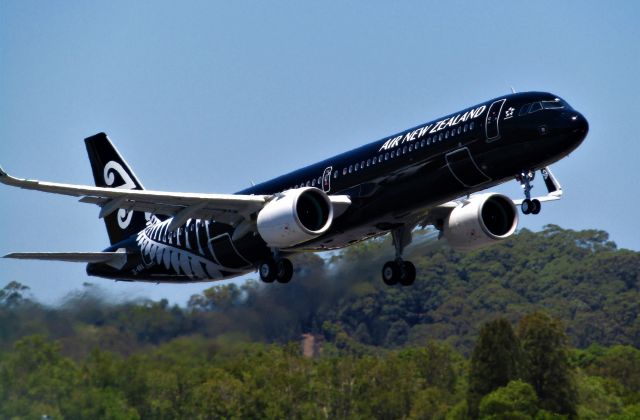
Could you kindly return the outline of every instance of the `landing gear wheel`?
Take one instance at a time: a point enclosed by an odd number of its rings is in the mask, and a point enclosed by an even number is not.
[[[536,215],[540,213],[541,208],[541,204],[539,200],[538,199],[535,199],[531,200],[531,214],[532,214]]]
[[[521,204],[521,210],[523,214],[527,215],[531,213],[533,205],[532,200],[528,199],[525,199]]]
[[[416,269],[414,264],[408,261],[404,261],[402,264],[401,273],[400,280],[399,278],[399,283],[404,286],[409,286],[413,284],[415,280],[416,276]]]
[[[281,258],[276,263],[276,280],[280,283],[287,283],[291,280],[293,273],[293,266],[290,260],[285,258]]]
[[[395,261],[390,261],[385,263],[382,270],[382,278],[384,283],[389,286],[395,285],[399,282],[401,275],[401,269],[399,264]]]
[[[271,259],[263,262],[259,265],[259,272],[261,280],[266,283],[272,283],[276,279],[277,269],[275,261]]]

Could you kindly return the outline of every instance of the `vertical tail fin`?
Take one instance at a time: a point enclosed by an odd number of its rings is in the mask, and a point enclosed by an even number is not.
[[[93,173],[96,186],[101,187],[140,190],[145,189],[127,163],[113,145],[105,133],[99,133],[85,139],[86,146]],[[144,212],[127,210],[124,202],[123,207],[104,218],[111,245],[117,243],[137,233],[146,226],[147,219]]]

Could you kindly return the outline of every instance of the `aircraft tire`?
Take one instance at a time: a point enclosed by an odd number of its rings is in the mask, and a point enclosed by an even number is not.
[[[399,264],[395,261],[390,261],[385,263],[382,270],[382,278],[384,283],[389,286],[395,285],[399,282],[401,275],[401,269]]]
[[[409,286],[413,284],[415,280],[416,276],[416,269],[414,264],[409,261],[405,261],[402,266],[401,275],[399,279],[399,283],[403,286]]]
[[[524,199],[521,205],[521,210],[523,214],[527,215],[531,213],[532,207],[532,201],[529,199]]]
[[[259,274],[262,281],[266,283],[272,283],[276,279],[277,269],[275,261],[271,259],[262,262],[259,266]]]
[[[289,259],[283,258],[276,261],[276,280],[280,283],[288,283],[291,279],[293,275],[293,265]]]
[[[538,199],[535,199],[531,200],[532,207],[531,210],[531,214],[532,214],[536,215],[540,213],[541,209],[541,204],[539,200]]]

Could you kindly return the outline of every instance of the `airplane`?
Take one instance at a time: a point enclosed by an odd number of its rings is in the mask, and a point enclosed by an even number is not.
[[[209,194],[155,191],[145,189],[130,167],[105,134],[99,133],[85,139],[96,186],[73,185],[14,178],[0,168],[0,182],[9,186],[79,197],[81,202],[99,205],[111,245],[101,252],[45,252],[8,254],[4,258],[69,261],[87,263],[86,274],[116,280],[183,283],[227,279],[257,270],[262,281],[288,283],[295,272],[289,256],[301,252],[334,250],[391,232],[396,258],[385,263],[381,272],[384,284],[408,286],[415,282],[416,266],[403,258],[403,250],[411,243],[414,229],[433,225],[452,248],[462,251],[475,249],[506,239],[515,232],[519,221],[517,205],[523,214],[538,214],[544,201],[562,198],[562,188],[548,166],[574,151],[585,139],[589,128],[586,118],[557,95],[544,92],[520,92],[501,96],[417,126],[232,194]],[[481,191],[514,179],[523,187],[524,199],[513,200],[501,194]],[[533,180],[539,170],[548,194],[532,198]]]

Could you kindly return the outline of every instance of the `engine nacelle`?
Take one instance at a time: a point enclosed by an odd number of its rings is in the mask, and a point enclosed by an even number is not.
[[[518,225],[518,213],[512,200],[502,194],[488,193],[474,196],[462,204],[454,208],[444,222],[443,229],[443,235],[447,240],[452,248],[459,251],[468,251],[488,245],[507,238],[514,233]]]
[[[333,220],[333,209],[330,199],[322,190],[311,187],[305,187],[286,191],[278,195],[259,212],[257,218],[257,228],[260,235],[270,247],[281,248],[291,247],[315,238],[324,233],[329,229]]]

